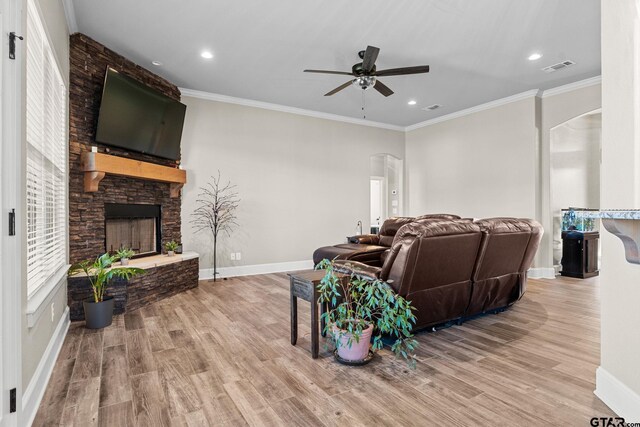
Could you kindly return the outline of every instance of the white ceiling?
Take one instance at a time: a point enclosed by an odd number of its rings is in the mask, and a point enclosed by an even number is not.
[[[396,93],[387,98],[370,89],[365,94],[367,120],[402,126],[406,126],[533,89],[546,89],[600,75],[600,0],[325,0],[321,1],[301,0],[74,0],[74,8],[78,30],[181,87],[356,118],[363,118],[361,91],[351,87],[331,97],[322,95],[348,80],[347,76],[302,73],[305,68],[331,69],[348,71],[358,60],[357,53],[368,45],[380,47],[377,69],[426,64],[432,66],[429,74],[380,78]],[[540,68],[568,59],[577,65],[554,73],[543,73]],[[211,61],[200,58],[202,49],[210,49],[216,55]],[[535,63],[526,59],[534,51],[545,55]],[[441,109],[427,112],[420,109],[435,103],[443,105]],[[157,68],[150,63],[155,59],[164,65]],[[411,98],[418,102],[414,107],[406,104]]]

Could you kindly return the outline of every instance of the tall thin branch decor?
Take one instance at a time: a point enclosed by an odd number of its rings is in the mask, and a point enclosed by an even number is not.
[[[229,236],[231,232],[237,225],[235,213],[240,201],[235,185],[232,185],[230,181],[223,185],[221,181],[220,170],[217,176],[211,176],[211,181],[205,186],[200,188],[200,192],[196,201],[197,206],[192,215],[191,224],[196,232],[207,230],[211,232],[213,237],[213,251],[214,280],[215,282],[218,274],[217,269],[217,244],[219,233],[222,232]]]

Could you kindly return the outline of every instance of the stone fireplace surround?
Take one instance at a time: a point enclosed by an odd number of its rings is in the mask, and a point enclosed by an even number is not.
[[[91,150],[91,146],[97,146],[99,151],[122,157],[169,166],[177,167],[177,162],[106,146],[96,143],[95,134],[106,68],[110,66],[175,100],[180,100],[180,92],[176,86],[144,69],[81,33],[70,36],[70,55],[69,134],[70,142],[69,165],[69,209],[70,261],[73,263],[99,255],[97,248],[105,248],[105,203],[162,205],[162,244],[172,240],[181,242],[181,198],[170,198],[170,184],[107,174],[100,184],[100,190],[92,193],[84,192],[84,175],[81,164],[81,154]]]
[[[103,145],[94,140],[105,74],[108,66],[145,84],[175,100],[180,100],[180,92],[175,85],[137,65],[83,34],[77,33],[70,36],[69,151],[69,251],[71,264],[87,259],[92,259],[105,251],[105,203],[161,205],[161,227],[162,245],[173,240],[181,243],[181,198],[170,196],[170,184],[166,183],[108,174],[101,182],[98,192],[84,192],[84,174],[81,163],[82,153],[91,151],[92,146],[97,146],[99,152],[121,157],[173,167],[178,167],[179,162],[159,158]],[[136,302],[129,309],[138,308],[146,303],[198,285],[198,255],[167,264],[161,263],[148,269],[146,274],[133,279],[127,284],[118,284],[114,289],[120,302],[118,312],[127,311],[127,302],[134,293]],[[79,298],[86,298],[87,279],[69,278],[68,283],[68,299],[72,320],[81,320],[84,315]],[[158,289],[156,283],[163,283],[173,289]],[[144,288],[154,290],[151,296],[144,296]]]

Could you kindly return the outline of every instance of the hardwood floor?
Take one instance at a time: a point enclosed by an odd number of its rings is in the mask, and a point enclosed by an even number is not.
[[[289,280],[283,273],[200,283],[201,287],[115,318],[112,326],[95,332],[84,328],[81,321],[72,324],[35,420],[35,426],[71,425],[79,426],[332,425],[491,425],[589,425],[590,418],[614,414],[593,395],[595,370],[599,363],[599,308],[597,279],[530,280],[527,292],[521,301],[504,313],[486,316],[439,331],[418,334],[418,364],[414,372],[385,349],[367,367],[351,368],[337,364],[321,341],[320,359],[310,358],[309,304],[299,300],[299,338],[296,347],[289,344]]]

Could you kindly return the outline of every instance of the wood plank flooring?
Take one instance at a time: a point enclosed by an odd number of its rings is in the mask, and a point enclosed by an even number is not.
[[[336,364],[322,339],[320,359],[310,358],[309,304],[299,300],[299,340],[295,347],[289,343],[289,286],[286,274],[272,274],[237,278],[216,282],[204,281],[195,289],[133,312],[115,317],[112,326],[100,331],[85,330],[82,322],[72,323],[35,420],[34,426],[97,426],[315,425],[455,425],[460,426],[565,425],[586,426],[591,418],[614,414],[593,395],[595,370],[599,363],[599,308],[597,279],[530,280],[525,298],[503,314],[483,316],[459,326],[418,334],[418,363],[415,372],[384,349],[368,367],[351,368]]]

